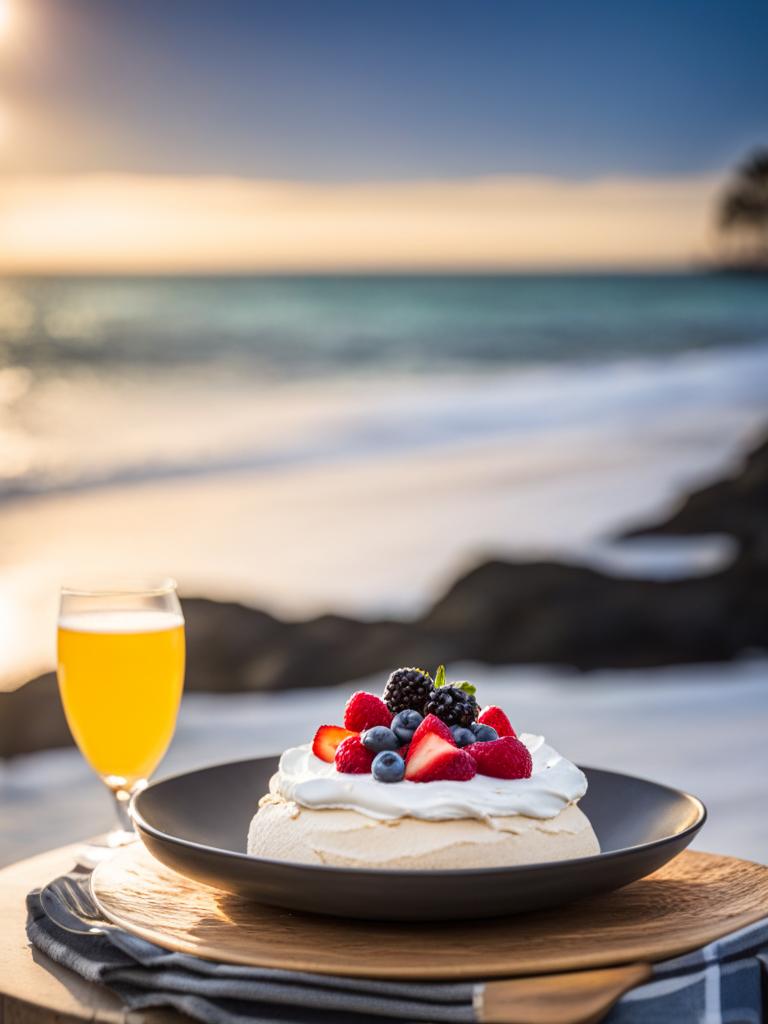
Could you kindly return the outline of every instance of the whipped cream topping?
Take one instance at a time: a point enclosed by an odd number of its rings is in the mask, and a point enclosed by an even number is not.
[[[532,756],[532,775],[529,779],[506,780],[479,775],[468,781],[458,781],[380,783],[369,774],[350,774],[337,772],[334,764],[326,763],[314,755],[309,744],[286,750],[281,757],[278,771],[271,780],[270,793],[303,807],[313,809],[348,809],[381,821],[409,817],[432,821],[471,818],[488,821],[495,817],[522,815],[542,819],[553,818],[570,804],[579,800],[587,790],[587,779],[580,770],[545,742],[544,737],[531,734],[522,734],[518,737],[528,748]]]

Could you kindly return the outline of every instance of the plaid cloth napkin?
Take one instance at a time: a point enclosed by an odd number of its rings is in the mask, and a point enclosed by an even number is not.
[[[168,951],[115,929],[105,935],[77,934],[61,929],[46,916],[37,889],[28,895],[27,937],[36,948],[89,981],[100,983],[112,990],[129,1010],[171,1007],[207,1024],[363,1024],[377,1018],[416,1022],[478,1022],[484,982],[435,983],[404,983],[348,978],[282,970],[231,966]],[[756,1024],[768,1018],[762,990],[768,995],[768,917],[688,955],[655,965],[653,979],[624,995],[605,1018],[606,1024],[701,1024]],[[86,886],[88,876],[78,872],[67,877]]]

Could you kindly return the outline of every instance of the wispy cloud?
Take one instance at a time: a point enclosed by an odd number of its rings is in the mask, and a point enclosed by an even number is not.
[[[293,183],[247,179],[103,174],[48,177],[7,177],[0,179],[0,271],[141,272],[445,269],[492,269],[683,266],[706,254],[711,243],[712,212],[721,180],[714,176],[661,179],[609,178],[582,182],[530,177],[496,177],[448,181],[342,184]]]

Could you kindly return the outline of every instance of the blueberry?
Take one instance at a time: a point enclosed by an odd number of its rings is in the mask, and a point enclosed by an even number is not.
[[[413,736],[416,730],[423,720],[423,716],[418,711],[410,709],[406,709],[398,713],[392,720],[391,727],[399,741],[399,745],[409,743]]]
[[[372,775],[377,781],[385,783],[394,783],[402,780],[405,773],[405,761],[399,754],[386,749],[375,756],[372,763]]]
[[[496,740],[499,738],[496,730],[490,726],[475,722],[470,727],[474,735],[475,742],[487,742]]]
[[[376,726],[365,731],[361,735],[361,742],[367,749],[375,753],[386,751],[398,750],[402,744],[391,728],[383,726]]]
[[[477,738],[472,730],[461,726],[455,725],[450,729],[457,746],[461,748],[473,743],[476,742]]]

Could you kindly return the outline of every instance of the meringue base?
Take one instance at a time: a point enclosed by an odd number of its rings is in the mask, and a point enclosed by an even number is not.
[[[250,825],[247,843],[247,854],[274,860],[360,868],[429,870],[502,867],[590,856],[600,852],[598,840],[587,818],[576,804],[571,804],[553,818],[540,819],[519,815],[482,820],[468,819],[429,821],[407,817],[380,821],[347,809],[307,809],[273,794],[264,798]]]

